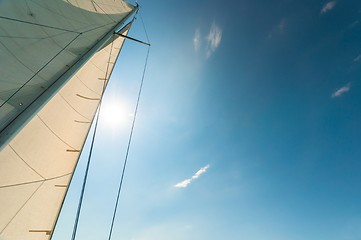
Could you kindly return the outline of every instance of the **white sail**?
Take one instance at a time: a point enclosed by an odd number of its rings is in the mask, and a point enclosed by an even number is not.
[[[97,53],[93,57],[48,103],[18,134],[0,153],[0,239],[7,240],[49,239],[51,233],[79,156],[102,94],[105,81],[109,78],[110,73],[124,40],[121,36]],[[109,64],[108,74],[105,72]]]
[[[0,133],[0,148],[4,146],[26,122],[30,120],[34,113],[83,65],[110,37],[116,27],[122,25],[122,21],[134,11],[134,7],[120,0],[0,0],[0,7]]]
[[[15,96],[19,95],[22,100],[22,106],[27,105],[37,104],[38,95],[24,94],[41,84],[51,84],[46,81],[64,81],[55,89],[44,87],[45,95],[49,89],[54,91],[52,98],[46,100],[46,104],[38,111],[34,112],[33,117],[26,120],[27,124],[3,148],[0,152],[0,240],[48,240],[52,233],[67,190],[101,97],[123,43],[124,39],[116,36],[110,32],[111,39],[104,40],[95,53],[87,59],[86,53],[76,55],[67,51],[62,58],[46,71],[41,74],[38,82],[29,85],[26,91],[21,90]],[[84,19],[97,22],[92,26],[102,25],[101,20],[97,21],[93,14],[98,14],[99,9],[107,11],[113,15],[101,13],[102,18],[110,19],[117,15],[120,22],[126,15],[132,8],[121,1],[106,0],[100,1],[60,1],[56,0],[48,1],[23,1],[15,1],[0,1],[0,14],[5,15],[1,6],[3,2],[7,8],[13,3],[13,14],[27,10],[20,3],[37,4],[53,14],[58,14],[64,11],[64,6],[68,7],[76,12],[76,8],[82,9],[82,16],[72,15],[63,14],[62,16],[73,16],[74,23],[69,20],[60,21],[50,20],[44,23],[54,26],[71,26],[74,30],[85,29],[81,25],[92,25]],[[77,66],[76,60],[80,56],[88,61],[80,64],[82,68],[70,78],[62,79],[63,69],[55,73],[55,66],[70,64],[69,69]],[[11,101],[4,104],[5,108],[0,108],[0,121],[10,113],[16,112],[14,123],[24,112],[16,108]],[[17,83],[22,84],[21,80],[12,77],[7,81],[0,80],[0,91],[14,91]],[[109,27],[100,33],[92,34],[82,39],[89,45],[89,50],[100,43],[89,39],[96,35],[95,39],[99,41],[106,35],[105,31],[113,30]],[[8,63],[7,69],[0,68],[0,74],[14,74],[19,77],[30,73],[19,67],[17,74],[15,67]],[[4,47],[8,42],[3,43],[1,36],[0,53],[4,54]],[[34,10],[33,14],[40,19],[43,17],[41,13]],[[35,69],[30,75],[39,67],[37,60],[34,60]],[[61,44],[53,39],[47,43]],[[45,43],[42,51],[46,52],[48,47]],[[123,30],[125,35],[129,29],[129,25]],[[0,61],[4,62],[4,55],[0,55]],[[48,54],[39,52],[40,57]],[[111,6],[118,3],[118,9]],[[10,57],[9,61],[14,63],[14,59]],[[0,32],[4,29],[0,23]],[[80,51],[83,47],[78,47],[76,51]],[[118,23],[111,23],[112,28]]]

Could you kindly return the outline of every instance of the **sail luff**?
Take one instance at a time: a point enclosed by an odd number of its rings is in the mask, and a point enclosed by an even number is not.
[[[56,93],[88,60],[100,49],[101,49],[104,44],[109,41],[115,31],[121,27],[124,23],[137,9],[137,7],[134,7],[131,12],[128,13],[127,16],[120,21],[101,39],[79,59],[63,74],[45,91],[39,96],[19,115],[13,120],[1,131],[0,136],[0,152],[10,141],[31,119]]]

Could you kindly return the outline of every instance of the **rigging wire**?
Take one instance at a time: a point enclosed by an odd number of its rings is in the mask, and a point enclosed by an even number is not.
[[[73,232],[72,235],[71,240],[75,240],[77,231],[81,208],[82,206],[85,189],[86,184],[88,176],[89,168],[93,151],[96,133],[99,120],[100,112],[102,104],[102,99],[101,97],[97,111],[96,118],[96,120],[92,137],[91,145],[90,146],[87,164],[84,177],[80,196],[75,220],[73,228]],[[105,78],[109,77],[108,76],[110,61],[112,53],[113,45],[114,41],[112,41],[108,60],[107,68],[105,74]],[[103,89],[102,94],[103,96],[106,87],[107,81],[104,81]]]
[[[149,54],[150,47],[148,46],[147,54],[141,82],[140,89],[138,93],[138,96],[136,106],[134,113],[134,116],[128,142],[127,147],[125,158],[124,162],[121,176],[119,185],[118,190],[116,201],[113,214],[108,240],[110,240],[112,235],[115,219],[118,207],[119,199],[123,183],[124,175],[125,175],[125,171],[128,159],[131,142],[133,135],[136,118],[136,117],[138,110],[140,99],[141,94],[144,80],[145,72]]]
[[[116,216],[121,192],[125,173],[126,168],[128,160],[129,152],[132,139],[138,110],[141,95],[143,87],[144,80],[150,49],[150,45],[148,45],[146,59],[145,57],[145,62],[142,75],[141,81],[137,98],[136,105],[134,112],[134,115],[130,132],[126,151],[124,162],[120,179],[118,187],[118,190],[115,204],[113,213],[112,220],[108,237],[108,240],[111,240],[112,235]],[[148,42],[150,41],[146,32],[144,23],[143,22],[143,27],[145,31]]]
[[[143,27],[146,37],[148,42],[150,43],[149,37],[147,32],[146,29],[142,16],[143,15],[139,12],[140,17]]]
[[[88,176],[89,168],[94,145],[96,132],[98,123],[99,115],[101,105],[101,101],[100,103],[97,112],[96,121],[92,137],[91,146],[89,152],[89,154],[86,168],[82,186],[81,193],[79,200],[78,205],[76,216],[74,224],[73,229],[71,240],[75,240],[76,236],[77,230],[80,214],[81,208],[82,206],[85,189],[86,184]]]
[[[113,229],[117,210],[122,186],[130,148],[130,146],[134,130],[135,123],[136,117],[138,110],[144,79],[148,59],[150,48],[148,45],[146,58],[143,71],[142,78],[138,94],[136,105],[134,112],[134,116],[128,142],[123,168],[118,190],[117,197],[113,214],[111,226],[109,234],[109,240],[111,239]],[[89,168],[91,160],[95,139],[102,103],[102,100],[100,100],[98,109],[97,111],[96,120],[93,133],[92,138],[87,164],[83,181],[80,198],[79,199],[75,222],[74,223],[72,236],[71,240],[75,240],[76,236],[79,219],[84,196],[85,188],[88,176]],[[109,57],[109,63],[113,47],[113,41]],[[105,75],[108,76],[109,64],[108,62],[107,70]],[[106,83],[104,83],[103,90],[103,95],[106,85]],[[148,35],[147,37],[148,41],[149,41]],[[144,28],[144,22],[143,25]]]

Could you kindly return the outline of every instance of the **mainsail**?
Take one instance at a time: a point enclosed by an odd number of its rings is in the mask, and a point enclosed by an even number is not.
[[[132,6],[120,0],[51,0],[9,0],[0,2],[0,144],[2,148],[0,155],[0,240],[38,240],[50,238],[81,151],[106,85],[125,38],[112,34],[136,9]],[[129,24],[120,32],[126,35],[131,24]]]

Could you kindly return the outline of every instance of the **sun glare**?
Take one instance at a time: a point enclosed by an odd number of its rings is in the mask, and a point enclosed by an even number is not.
[[[106,101],[103,105],[101,110],[100,117],[107,129],[113,130],[122,128],[127,125],[131,123],[132,116],[129,104],[125,103],[125,102],[118,99],[111,99],[110,101]]]

